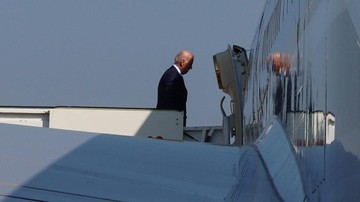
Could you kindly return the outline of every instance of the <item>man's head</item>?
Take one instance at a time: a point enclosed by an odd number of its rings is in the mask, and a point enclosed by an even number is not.
[[[175,58],[175,63],[179,68],[181,72],[181,74],[186,74],[191,68],[192,70],[192,65],[194,60],[194,56],[191,52],[186,50],[183,50],[179,52]]]

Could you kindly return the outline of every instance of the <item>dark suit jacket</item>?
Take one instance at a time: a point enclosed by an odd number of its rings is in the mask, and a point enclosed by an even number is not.
[[[174,66],[171,66],[170,68],[165,71],[161,78],[159,82],[158,88],[158,92],[157,109],[172,109],[182,111],[184,111],[184,125],[187,125],[185,124],[186,116],[186,110],[187,92],[182,75],[178,72]]]

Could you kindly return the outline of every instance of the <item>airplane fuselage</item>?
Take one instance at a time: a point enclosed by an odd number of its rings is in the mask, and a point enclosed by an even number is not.
[[[360,15],[358,11],[360,7],[360,0],[344,1],[311,0],[299,1],[279,1],[268,1],[252,45],[249,59],[250,75],[245,87],[244,119],[243,144],[251,144],[258,136],[272,116],[277,116],[283,123],[295,149],[302,174],[306,195],[310,201],[353,201],[360,198],[360,146],[360,125],[357,120],[360,113],[360,96]]]

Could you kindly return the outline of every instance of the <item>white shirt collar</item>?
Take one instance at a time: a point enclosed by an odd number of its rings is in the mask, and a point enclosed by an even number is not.
[[[181,72],[179,68],[179,67],[174,64],[173,65],[176,69],[181,76]]]

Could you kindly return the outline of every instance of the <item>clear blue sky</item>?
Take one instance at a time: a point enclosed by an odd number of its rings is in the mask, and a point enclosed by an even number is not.
[[[189,92],[188,103],[188,126],[221,125],[222,121],[219,105],[221,99],[225,94],[218,89],[211,56],[226,49],[228,44],[237,44],[249,50],[266,0],[224,0],[220,1],[206,0],[159,0],[153,1],[121,0],[0,0],[0,65],[2,71],[0,75],[1,105],[12,106],[86,106],[152,108],[156,105],[158,81],[163,73],[173,62],[174,57],[181,49],[188,49],[196,55],[193,69],[184,77]],[[230,102],[228,97],[226,105]]]

